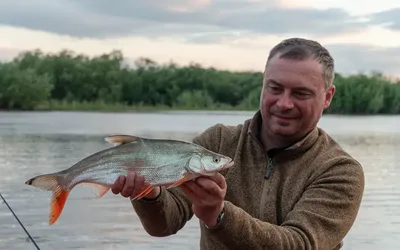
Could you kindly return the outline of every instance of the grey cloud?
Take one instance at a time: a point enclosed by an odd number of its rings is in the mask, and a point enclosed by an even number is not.
[[[383,26],[390,29],[399,31],[400,29],[400,8],[394,8],[396,9],[392,9],[375,13],[372,14],[367,17],[370,19],[369,23],[371,24]]]
[[[67,35],[79,37],[102,37],[120,35],[125,35],[152,23],[153,22],[138,19],[133,22],[122,17],[107,15],[102,15],[89,10],[80,4],[72,1],[47,0],[25,1],[6,1],[0,1],[0,24],[15,26],[38,30],[46,31],[62,35]]]
[[[365,27],[364,23],[358,22],[357,18],[352,16],[340,9],[328,9],[324,10],[310,9],[281,9],[274,0],[267,3],[251,2],[247,0],[213,0],[209,4],[187,12],[183,12],[172,8],[182,6],[187,8],[190,1],[176,0],[166,0],[162,1],[154,0],[120,0],[116,2],[105,0],[72,0],[68,1],[48,0],[25,1],[19,0],[11,1],[1,0],[0,5],[0,24],[16,26],[47,31],[55,33],[79,37],[81,36],[101,38],[113,36],[134,35],[154,36],[163,35],[182,35],[200,32],[219,32],[237,30],[243,30],[266,34],[288,34],[293,33],[332,34]]]
[[[353,74],[357,73],[378,71],[387,74],[400,76],[400,47],[390,48],[380,48],[372,46],[366,46],[354,44],[337,44],[335,45],[328,45],[326,46],[329,50],[334,58],[335,59],[336,71],[347,74]]]
[[[213,0],[209,5],[205,5],[188,12],[180,12],[172,7],[188,7],[188,3],[194,1],[176,0],[119,0],[114,2],[107,0],[38,0],[32,1],[16,0],[12,1],[0,0],[0,24],[22,27],[78,37],[87,37],[100,38],[131,35],[140,35],[150,37],[155,37],[163,35],[184,37],[188,41],[198,43],[209,43],[220,42],[221,38],[228,39],[233,39],[256,33],[290,35],[304,32],[310,35],[338,33],[354,29],[359,29],[372,24],[388,25],[392,29],[400,29],[400,8],[373,14],[369,16],[369,21],[364,23],[340,9],[327,9],[323,10],[309,9],[282,9],[275,3],[279,0],[265,1],[269,3],[251,2],[247,0]],[[400,48],[387,49],[378,51],[373,48],[354,44],[354,45],[327,45],[336,59],[337,71],[347,73],[376,70],[399,75],[400,69]],[[0,58],[10,57],[11,51],[0,50]]]

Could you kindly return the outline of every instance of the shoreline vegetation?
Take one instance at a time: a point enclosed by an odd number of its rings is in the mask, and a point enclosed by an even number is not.
[[[0,64],[0,110],[5,111],[91,111],[114,112],[137,111],[176,111],[180,110],[225,111],[252,111],[258,109],[262,80],[262,72],[237,72],[204,67],[194,63],[183,66],[178,66],[172,62],[167,64],[159,64],[147,58],[140,58],[131,65],[126,65],[126,60],[120,51],[114,51],[93,57],[66,50],[53,54],[46,54],[39,50],[34,50],[21,53],[11,61]],[[380,74],[376,73],[371,75],[363,74],[347,76],[336,74],[335,81],[336,93],[330,107],[324,114],[357,115],[400,114],[400,80],[394,81],[386,78]]]

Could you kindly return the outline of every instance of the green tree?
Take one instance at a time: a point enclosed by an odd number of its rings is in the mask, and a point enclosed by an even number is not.
[[[12,63],[2,64],[0,67],[0,109],[14,109],[29,110],[33,108],[49,98],[52,87],[49,76],[46,74],[37,74],[33,68],[19,69],[17,64]]]
[[[116,50],[93,57],[82,54],[77,54],[69,50],[63,50],[57,53],[44,53],[38,49],[22,53],[16,57],[11,62],[0,64],[0,108],[9,110],[62,109],[106,109],[115,110],[127,108],[139,108],[204,109],[249,109],[254,110],[258,108],[262,84],[262,72],[236,72],[203,67],[195,62],[181,67],[172,62],[165,64],[160,64],[148,58],[138,58],[133,64],[129,64],[121,52]],[[335,79],[336,93],[330,108],[324,113],[337,114],[400,114],[400,83],[388,80],[381,74],[375,73],[371,75],[360,74],[345,77],[337,73]]]

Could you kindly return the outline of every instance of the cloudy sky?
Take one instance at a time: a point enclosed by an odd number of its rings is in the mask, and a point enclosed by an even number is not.
[[[172,60],[179,64],[194,62],[225,69],[238,70],[262,70],[271,47],[283,39],[294,36],[310,38],[320,42],[329,49],[335,58],[337,71],[345,74],[376,70],[387,74],[400,76],[400,4],[393,0],[368,1],[352,0],[323,1],[319,0],[157,0],[15,0],[0,0],[0,59],[5,60],[12,58],[20,51],[38,48],[47,52],[56,52],[62,49],[69,49],[90,55],[110,52],[114,49],[121,50],[126,58],[148,57],[158,62],[167,62]]]

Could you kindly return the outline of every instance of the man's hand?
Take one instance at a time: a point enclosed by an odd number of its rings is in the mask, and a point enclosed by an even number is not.
[[[122,176],[124,175],[119,176],[117,179],[114,183],[111,189],[114,194],[119,194],[120,192],[122,196],[127,198],[130,197],[131,199],[135,197],[142,190],[145,185],[145,180],[143,176],[141,176],[137,175],[134,171],[130,171],[127,176]],[[145,198],[154,198],[158,196],[160,192],[160,188],[159,187],[155,187]]]
[[[217,219],[224,206],[224,200],[226,193],[226,184],[225,179],[222,175],[218,173],[217,175],[210,177],[198,177],[196,180],[183,183],[180,187],[188,197],[192,203],[192,208],[195,215],[208,226],[215,226],[217,223]]]

